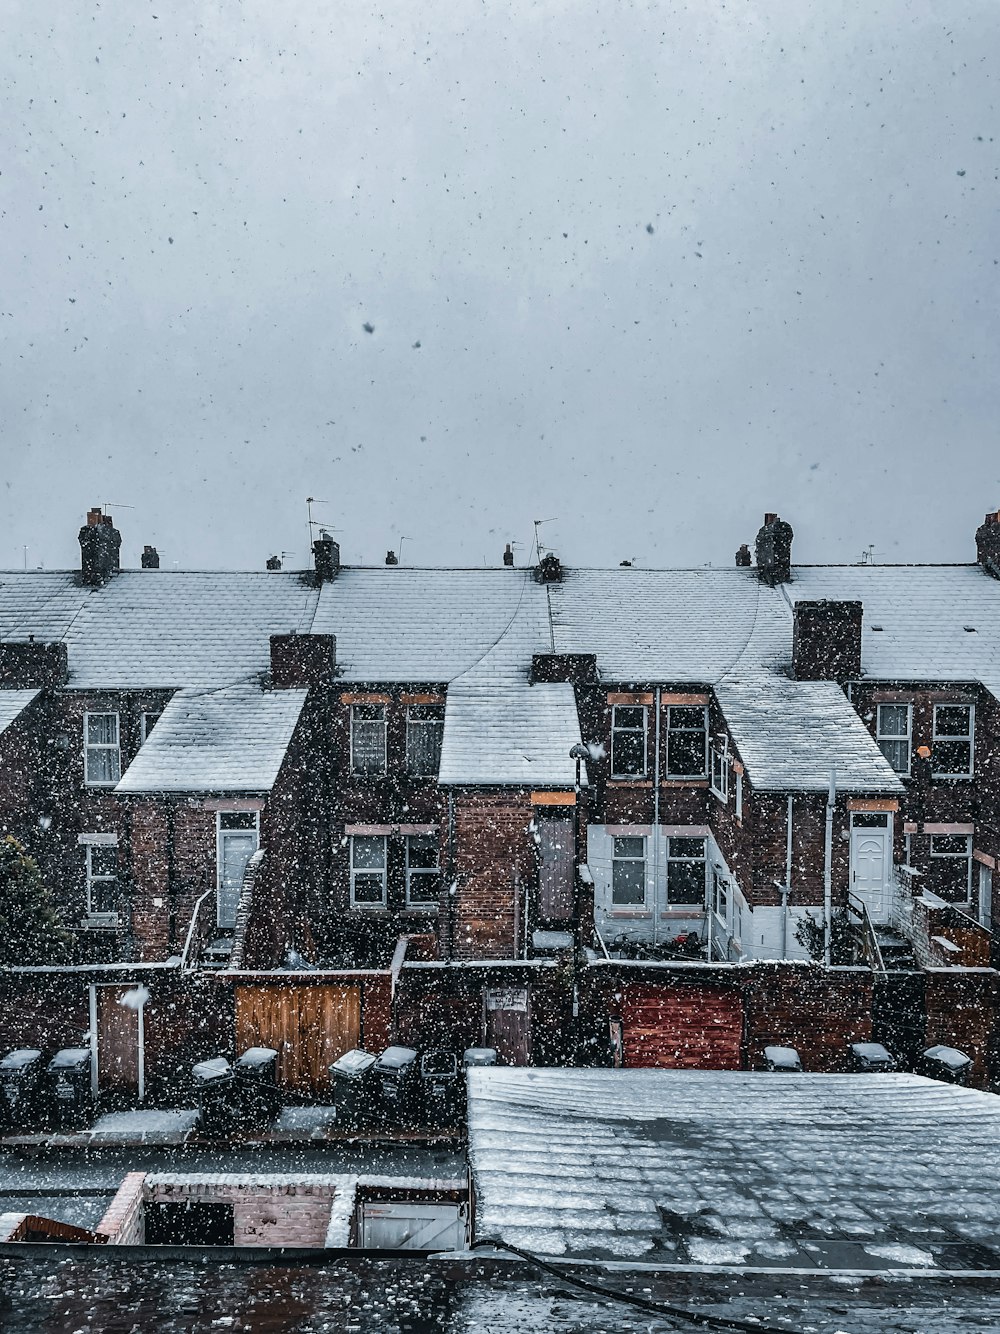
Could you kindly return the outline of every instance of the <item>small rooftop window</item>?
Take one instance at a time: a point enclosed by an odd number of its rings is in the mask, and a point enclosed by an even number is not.
[[[883,632],[883,625],[874,624],[870,627],[873,632]]]
[[[976,633],[976,627],[969,625],[964,625],[964,630],[969,633]]]

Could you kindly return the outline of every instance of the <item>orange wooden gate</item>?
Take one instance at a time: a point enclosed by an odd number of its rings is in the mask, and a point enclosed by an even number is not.
[[[321,1097],[329,1091],[328,1066],[347,1051],[360,1045],[361,1029],[360,987],[318,984],[305,986],[237,986],[235,996],[235,1020],[237,1053],[258,1045],[278,1050],[277,1077],[281,1086]]]
[[[721,989],[632,985],[625,988],[622,1000],[623,1062],[626,1067],[648,1067],[714,1069],[740,1069],[743,1018],[741,997],[735,992]]]
[[[97,1058],[98,1086],[101,1092],[135,1095],[139,1092],[140,1042],[140,1021],[137,1009],[120,1004],[124,993],[134,991],[134,986],[99,985],[96,989],[97,1005]]]

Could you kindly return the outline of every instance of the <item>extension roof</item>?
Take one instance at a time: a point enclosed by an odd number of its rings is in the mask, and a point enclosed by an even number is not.
[[[0,736],[8,728],[40,692],[36,689],[22,690],[4,689],[0,691]]]

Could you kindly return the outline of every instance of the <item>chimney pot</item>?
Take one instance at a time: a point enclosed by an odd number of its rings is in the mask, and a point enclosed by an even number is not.
[[[266,560],[266,569],[269,571],[280,571],[282,568],[282,561],[279,555],[273,555]]]
[[[514,565],[514,555],[511,543],[507,542],[503,555],[503,565],[509,567]]]
[[[87,512],[86,522],[87,526],[92,527],[99,526],[102,522],[102,511],[100,507],[95,507]]]
[[[735,559],[737,568],[750,567],[751,563],[751,553],[748,544],[744,543],[737,550]]]
[[[153,546],[146,544],[141,555],[141,568],[146,569],[158,569],[160,564],[160,559],[157,549]]]
[[[764,524],[766,525],[773,524],[778,518],[777,513],[767,512],[764,517]]]
[[[393,566],[398,565],[398,558],[393,550],[388,550],[386,554],[385,561],[385,566]]]

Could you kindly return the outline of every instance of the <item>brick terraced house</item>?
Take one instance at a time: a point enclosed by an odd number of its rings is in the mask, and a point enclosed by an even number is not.
[[[1000,833],[1000,515],[990,515],[977,534],[977,563],[959,566],[793,566],[791,527],[772,514],[731,570],[571,570],[550,553],[530,568],[446,569],[341,567],[338,544],[321,535],[308,572],[165,572],[148,547],[139,571],[119,568],[120,537],[109,517],[93,509],[82,532],[79,572],[0,573],[0,825],[35,856],[77,938],[78,964],[62,969],[15,968],[6,977],[21,999],[0,1038],[33,1043],[45,1032],[89,1029],[98,1050],[98,1091],[158,1088],[207,1043],[279,1046],[284,1083],[319,1095],[328,1062],[350,1046],[396,1040],[459,1047],[489,1042],[511,1063],[567,1061],[755,1066],[765,1042],[799,1037],[820,1069],[842,1068],[848,1041],[887,1038],[910,1059],[928,1036],[972,1048],[980,1083],[990,1075],[997,975],[990,966]],[[151,992],[144,1014],[116,1004],[140,980]]]

